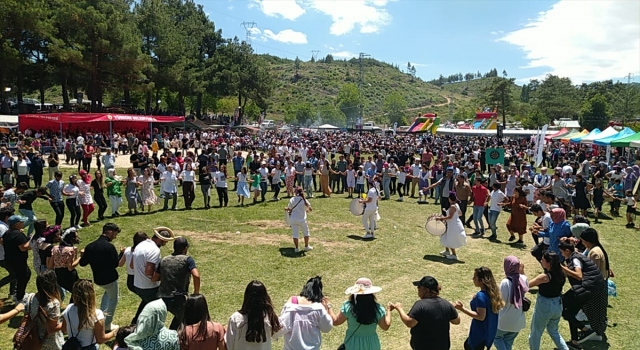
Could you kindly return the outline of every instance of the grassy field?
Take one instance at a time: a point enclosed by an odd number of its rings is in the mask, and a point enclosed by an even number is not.
[[[343,195],[310,199],[314,209],[309,216],[313,251],[295,256],[289,232],[283,221],[283,211],[286,201],[261,203],[244,207],[236,207],[236,194],[230,194],[230,207],[201,210],[166,212],[114,219],[123,231],[114,243],[117,247],[130,245],[133,234],[140,229],[150,234],[155,226],[167,226],[190,239],[191,247],[189,253],[195,258],[202,277],[202,293],[207,296],[213,320],[225,324],[230,315],[241,306],[244,288],[251,279],[258,279],[266,284],[278,312],[289,296],[298,294],[307,279],[316,275],[322,275],[326,293],[336,307],[346,300],[344,290],[360,277],[368,277],[384,289],[377,296],[380,303],[401,302],[407,311],[417,299],[417,292],[410,282],[426,275],[434,275],[442,285],[442,297],[451,301],[460,300],[467,305],[476,291],[472,281],[473,269],[482,265],[490,267],[498,279],[503,278],[502,261],[506,255],[517,255],[526,265],[526,274],[531,278],[542,270],[528,253],[533,240],[526,238],[527,248],[517,249],[506,244],[507,233],[504,227],[508,214],[502,213],[499,219],[499,236],[503,243],[491,243],[487,240],[468,237],[466,246],[458,251],[459,262],[446,261],[437,255],[442,249],[437,238],[428,235],[423,228],[427,216],[440,210],[438,205],[417,205],[411,198],[402,203],[394,201],[381,202],[379,229],[375,241],[363,241],[358,238],[364,233],[359,217],[352,216],[348,210],[349,200]],[[610,299],[608,343],[591,342],[586,344],[586,349],[639,349],[640,345],[637,335],[640,306],[632,300],[639,296],[640,284],[633,271],[637,265],[633,252],[640,243],[639,232],[625,228],[623,219],[615,219],[593,226],[600,232],[602,241],[609,254],[620,297]],[[113,321],[122,326],[130,321],[140,300],[126,289],[126,271],[120,270],[120,301]],[[390,331],[379,333],[384,349],[409,349],[409,331],[394,312]],[[471,319],[462,314],[462,324],[451,328],[452,349],[461,349],[469,329]],[[323,349],[335,349],[344,339],[346,326],[339,326],[323,337]],[[19,322],[19,317],[0,327],[0,349],[12,349],[10,340]],[[80,231],[81,248],[99,236],[101,223]],[[45,201],[36,201],[35,211],[39,218],[53,219],[53,212]],[[528,327],[517,337],[515,349],[527,349]],[[543,349],[553,349],[553,344],[546,334],[543,338]],[[91,278],[90,268],[79,268],[80,277]],[[200,191],[196,188],[195,208],[202,206]],[[568,339],[569,333],[565,322],[561,322],[561,333]],[[35,277],[32,277],[27,291],[35,291]],[[169,245],[162,249],[163,256],[172,253]],[[282,348],[282,341],[276,341],[274,348]],[[0,293],[7,295],[7,286]],[[218,205],[216,196],[211,203]],[[184,206],[180,198],[179,208]],[[533,312],[527,312],[528,320]]]

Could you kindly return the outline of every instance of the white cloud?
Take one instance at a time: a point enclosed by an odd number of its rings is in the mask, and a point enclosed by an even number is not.
[[[518,46],[524,51],[529,62],[527,68],[549,67],[548,73],[571,78],[574,83],[602,80],[623,76],[630,72],[640,71],[640,17],[640,1],[581,1],[561,0],[545,12],[540,13],[538,17],[526,24],[524,28],[508,33],[498,40]]]
[[[490,32],[490,34],[495,36],[496,35],[500,35],[504,34],[504,31],[500,30],[498,31],[494,31]]]
[[[349,51],[341,51],[337,52],[334,52],[330,54],[335,58],[342,58],[349,59],[354,57],[358,57],[359,55],[356,54]]]
[[[330,33],[334,35],[343,35],[352,31],[356,26],[359,27],[361,33],[375,33],[391,21],[391,16],[384,7],[388,4],[388,0],[309,0],[312,8],[322,13],[331,17],[333,22],[330,28]]]
[[[308,43],[306,34],[289,29],[286,29],[279,32],[277,34],[272,31],[266,28],[263,32],[264,37],[272,40],[277,41],[284,43],[295,44],[304,44]]]
[[[293,29],[286,29],[276,33],[269,29],[262,30],[258,28],[249,28],[250,34],[252,39],[261,41],[265,42],[271,40],[289,44],[304,44],[308,43],[306,34],[292,30]]]
[[[305,9],[300,6],[296,0],[252,0],[249,6],[252,7],[257,5],[264,14],[268,16],[275,17],[280,16],[286,19],[290,20],[294,20],[301,16],[306,12]]]

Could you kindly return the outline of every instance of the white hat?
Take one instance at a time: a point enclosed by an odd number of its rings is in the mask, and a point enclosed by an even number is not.
[[[380,287],[372,285],[372,281],[368,278],[359,278],[353,286],[348,288],[345,292],[346,295],[357,295],[374,294],[379,292],[383,289]]]
[[[157,227],[153,229],[154,235],[157,238],[163,241],[173,241],[176,239],[182,237],[180,236],[175,236],[174,232],[169,228],[160,226],[162,227]]]

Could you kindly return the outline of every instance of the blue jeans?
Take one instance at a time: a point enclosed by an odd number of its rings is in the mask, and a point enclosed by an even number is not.
[[[539,295],[538,295],[536,299],[533,315],[531,321],[531,328],[529,338],[529,346],[530,350],[539,350],[541,337],[545,329],[545,328],[554,342],[558,350],[568,350],[568,347],[558,331],[558,327],[563,309],[561,297],[549,298]]]
[[[390,198],[390,184],[391,178],[389,177],[384,178],[383,176],[383,186],[384,198]]]
[[[118,282],[117,280],[113,282],[105,285],[99,286],[104,289],[105,293],[103,295],[101,302],[100,309],[104,312],[105,318],[105,329],[109,329],[113,319],[113,316],[117,306],[119,297]]]
[[[495,346],[496,350],[512,350],[514,341],[517,336],[520,332],[509,332],[498,329],[495,337],[493,345]]]
[[[309,175],[303,177],[304,181],[304,189],[307,197],[312,197],[313,191],[313,187],[312,183],[313,181],[313,177]]]
[[[492,232],[492,236],[496,236],[498,234],[496,233],[497,227],[497,221],[499,214],[500,216],[500,211],[489,210],[489,213],[488,218],[489,218],[488,222]]]
[[[19,213],[23,216],[27,218],[27,220],[24,224],[24,228],[28,227],[27,236],[30,237],[34,230],[34,224],[37,219],[33,211],[31,210],[23,209],[19,209]]]
[[[473,210],[472,215],[476,232],[484,232],[484,225],[483,218],[484,206],[473,206]]]

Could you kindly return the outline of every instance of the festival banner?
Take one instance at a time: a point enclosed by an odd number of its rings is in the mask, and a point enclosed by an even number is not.
[[[487,148],[485,154],[485,158],[486,164],[491,165],[500,164],[504,164],[504,149],[502,148]]]
[[[539,167],[543,160],[543,151],[544,149],[546,132],[549,124],[545,124],[542,128],[537,146],[536,158],[536,162],[535,164],[536,168]]]

